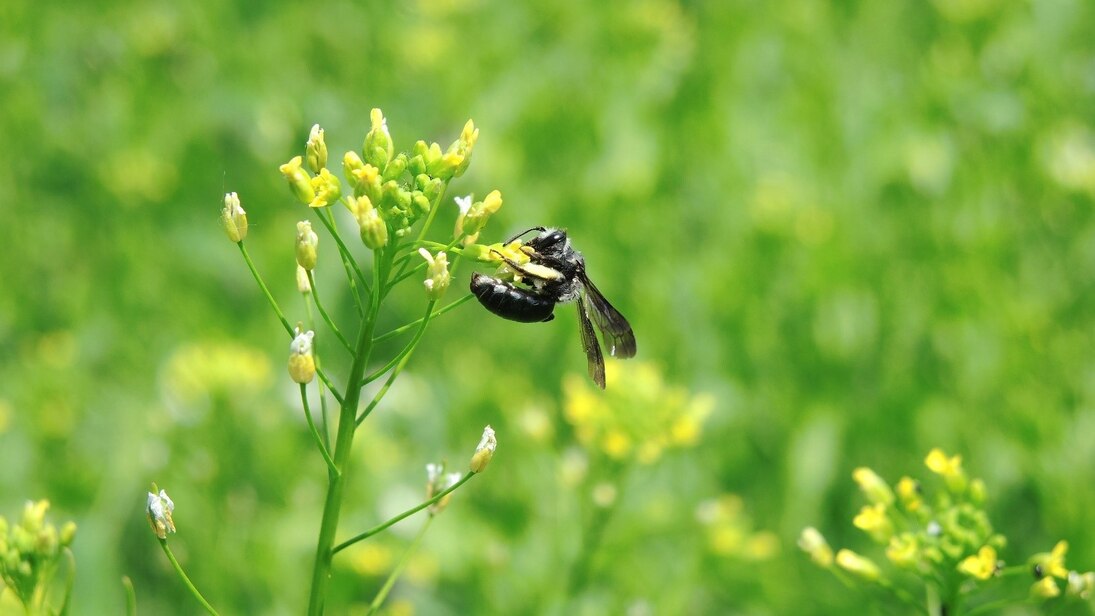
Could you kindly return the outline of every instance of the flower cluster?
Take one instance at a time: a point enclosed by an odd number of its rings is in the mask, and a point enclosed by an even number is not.
[[[363,242],[373,250],[386,246],[391,236],[404,237],[416,221],[433,210],[448,182],[466,171],[479,133],[470,119],[460,135],[444,152],[438,143],[417,142],[410,152],[396,152],[386,119],[380,109],[373,109],[370,114],[371,128],[365,138],[360,154],[355,151],[347,152],[342,159],[342,169],[351,193],[343,202],[357,220]],[[327,149],[324,139],[324,132],[318,125],[313,128],[306,146],[305,155],[295,157],[280,167],[294,196],[301,202],[313,208],[322,208],[332,205],[343,197],[342,183],[327,167]]]
[[[725,557],[739,558],[752,561],[763,561],[771,559],[778,554],[780,547],[779,539],[773,532],[763,530],[757,531],[752,520],[745,511],[745,506],[740,496],[733,494],[725,494],[703,501],[697,506],[695,517],[702,527],[709,549],[715,554]]]
[[[574,427],[578,440],[588,450],[602,452],[614,460],[634,459],[643,464],[654,463],[667,448],[692,446],[697,442],[702,424],[713,407],[713,399],[705,395],[692,396],[686,389],[666,384],[661,373],[653,364],[638,362],[628,363],[612,362],[606,365],[606,378],[616,384],[604,391],[595,388],[585,376],[571,375],[564,382],[564,415]]]
[[[64,524],[60,529],[44,520],[50,505],[47,500],[28,502],[25,506],[21,522],[13,525],[0,515],[0,579],[23,604],[28,613],[47,613],[44,604],[47,594],[46,590],[58,569],[64,552],[74,539],[77,526],[71,521]]]
[[[987,493],[984,482],[967,476],[960,456],[949,456],[939,449],[933,449],[924,460],[927,468],[941,480],[942,488],[930,497],[921,482],[907,476],[903,477],[892,487],[870,468],[861,467],[854,470],[853,477],[867,501],[853,520],[853,524],[884,548],[885,557],[896,570],[910,573],[924,582],[927,596],[937,597],[947,613],[955,614],[961,605],[975,606],[976,600],[968,597],[998,578],[1013,574],[1034,575],[1034,584],[1015,600],[1019,602],[1029,597],[1050,598],[1062,594],[1059,580],[1065,583],[1069,594],[1087,599],[1095,586],[1095,573],[1081,574],[1067,569],[1063,562],[1068,543],[1061,541],[1049,552],[1033,556],[1027,564],[1010,567],[1000,558],[1007,539],[994,530],[983,507]],[[892,575],[872,559],[847,549],[834,552],[819,531],[811,526],[802,531],[798,544],[816,564],[842,576],[846,574],[891,590],[898,599],[908,600],[911,595],[894,585],[898,575]]]

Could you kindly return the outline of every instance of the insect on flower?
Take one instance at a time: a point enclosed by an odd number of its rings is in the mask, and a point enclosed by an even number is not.
[[[588,277],[583,255],[572,247],[565,230],[541,227],[533,227],[515,236],[504,244],[508,247],[530,231],[539,231],[538,235],[516,248],[528,259],[524,264],[498,251],[492,251],[504,262],[512,281],[476,273],[472,276],[470,288],[481,304],[495,315],[517,322],[545,322],[553,319],[556,304],[576,301],[582,343],[587,359],[589,375],[599,387],[605,388],[605,368],[603,355],[593,327],[595,322],[611,356],[631,359],[636,353],[636,341],[633,330],[625,317],[610,304]]]

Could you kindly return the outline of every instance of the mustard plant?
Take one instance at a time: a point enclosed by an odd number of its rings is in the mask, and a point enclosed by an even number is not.
[[[437,242],[426,239],[451,183],[466,172],[480,132],[470,119],[448,149],[419,139],[409,151],[398,152],[381,109],[372,109],[369,128],[360,151],[345,152],[336,171],[330,168],[324,130],[317,125],[311,130],[303,152],[279,167],[291,196],[308,216],[295,226],[296,286],[305,300],[305,318],[294,326],[274,298],[246,248],[249,220],[237,193],[226,194],[220,220],[226,236],[234,243],[289,340],[287,375],[299,388],[301,408],[316,450],[326,464],[327,487],[320,517],[306,613],[317,616],[325,610],[333,559],[342,551],[425,509],[427,520],[404,556],[398,561],[368,608],[370,614],[379,609],[434,517],[444,510],[452,493],[489,465],[498,443],[494,430],[487,426],[464,471],[451,473],[438,463],[428,463],[423,503],[339,542],[341,510],[347,491],[352,489],[350,459],[356,430],[377,408],[409,362],[431,322],[474,297],[469,293],[441,307],[459,260],[466,255],[484,262],[501,264],[502,245],[484,246],[474,243],[492,215],[503,205],[497,189],[480,202],[469,195],[454,200],[459,213],[455,231]],[[387,297],[398,284],[417,278],[423,289],[423,317],[383,333],[375,331]],[[217,613],[187,577],[168,547],[168,535],[176,530],[171,517],[174,505],[165,492],[153,490],[147,499],[150,525],[181,580],[209,614]],[[314,271],[326,266],[342,270],[354,307],[354,323],[338,323],[327,309]],[[350,364],[345,375],[328,374],[323,354],[349,354]],[[372,353],[379,342],[407,336],[406,345],[391,357],[378,358]],[[344,232],[332,210],[344,206],[356,228],[352,235]],[[370,400],[361,400],[364,386],[383,381]],[[360,240],[367,258],[359,258],[350,246]],[[319,421],[312,412],[315,400],[319,408]]]
[[[75,536],[76,526],[70,521],[58,528],[44,519],[50,506],[49,501],[26,502],[22,517],[18,524],[11,524],[4,516],[0,517],[0,609],[5,605],[3,595],[9,591],[23,607],[26,614],[33,616],[49,616],[66,614],[75,574],[75,561],[69,548]],[[55,597],[54,582],[57,574],[66,562],[68,566],[68,573],[60,598]]]
[[[893,601],[904,604],[918,613],[934,616],[995,613],[1010,605],[1089,601],[1095,588],[1095,573],[1070,570],[1065,564],[1068,542],[1060,541],[1050,550],[1013,563],[1005,560],[1008,539],[992,527],[985,506],[987,493],[984,481],[967,476],[960,455],[949,456],[937,447],[926,456],[925,464],[934,477],[928,483],[904,475],[893,487],[870,468],[857,468],[852,474],[867,502],[853,519],[853,525],[865,532],[876,545],[884,547],[884,561],[845,548],[834,552],[820,531],[813,527],[803,529],[798,543],[816,565],[828,570],[848,586],[862,585]],[[1055,610],[1063,605],[1046,606]]]

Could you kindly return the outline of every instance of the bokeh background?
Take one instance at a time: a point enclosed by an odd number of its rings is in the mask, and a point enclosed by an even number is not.
[[[504,323],[469,303],[432,326],[404,376],[358,438],[343,537],[420,501],[426,462],[443,459],[460,468],[489,422],[502,443],[489,471],[463,488],[429,533],[388,602],[391,613],[854,613],[869,599],[810,564],[793,544],[801,527],[814,523],[835,543],[877,555],[850,521],[862,503],[849,474],[864,464],[890,479],[918,473],[931,446],[962,455],[967,469],[988,482],[990,517],[1011,542],[1002,557],[1016,561],[1068,538],[1073,567],[1095,568],[1095,4],[1078,0],[675,2],[428,0],[400,3],[102,2],[68,5],[17,1],[0,4],[0,207],[3,213],[0,323],[0,513],[14,518],[27,498],[50,498],[53,518],[78,522],[75,614],[121,613],[123,573],[133,577],[142,614],[197,614],[197,607],[172,575],[144,520],[145,490],[155,480],[174,497],[179,533],[171,542],[196,583],[223,613],[291,614],[303,611],[325,480],[284,368],[288,341],[217,222],[223,192],[238,191],[251,220],[248,245],[292,322],[305,316],[293,279],[293,223],[309,214],[290,197],[276,166],[300,152],[313,122],[324,125],[332,157],[361,146],[371,107],[383,107],[399,148],[421,138],[448,144],[470,116],[482,130],[470,170],[449,194],[502,192],[506,203],[483,235],[490,241],[535,224],[567,226],[602,291],[633,321],[640,356],[611,374],[607,398],[593,397],[570,310],[547,326]],[[339,557],[330,605],[366,605],[422,521],[413,519]],[[681,436],[667,448],[582,442],[581,418],[608,408],[618,427]],[[354,314],[329,237],[324,239],[318,274],[327,304],[344,323]],[[425,300],[414,283],[395,293],[381,329],[418,318]],[[612,512],[593,555],[580,547],[605,503]],[[457,209],[449,202],[435,229],[450,230]],[[465,265],[449,296],[455,300],[472,269]],[[703,424],[674,425],[676,412],[699,418]]]

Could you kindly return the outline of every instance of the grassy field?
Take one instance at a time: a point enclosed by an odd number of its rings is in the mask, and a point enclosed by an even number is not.
[[[468,172],[453,181],[429,235],[446,243],[459,212],[451,197],[500,190],[505,202],[478,240],[490,244],[533,225],[563,226],[586,258],[590,277],[633,324],[640,350],[632,361],[609,360],[606,392],[589,383],[572,306],[548,324],[507,323],[470,301],[432,322],[400,377],[355,438],[338,539],[350,537],[424,500],[425,464],[441,460],[462,471],[487,423],[500,442],[489,470],[458,490],[410,557],[383,607],[389,614],[827,614],[912,612],[874,584],[843,585],[795,545],[804,526],[883,564],[888,556],[851,522],[866,502],[851,474],[865,465],[893,484],[904,475],[926,477],[925,455],[938,446],[985,483],[984,512],[1007,541],[998,554],[1010,567],[1067,539],[1069,569],[1095,570],[1095,5],[1082,1],[682,2],[579,3],[562,1],[422,0],[404,3],[94,3],[66,7],[15,1],[0,8],[0,208],[4,223],[0,281],[0,514],[15,522],[26,500],[49,499],[51,521],[76,521],[73,614],[123,614],[123,574],[132,578],[141,614],[200,613],[147,528],[144,496],[154,480],[175,502],[173,551],[203,594],[224,614],[299,614],[306,605],[327,479],[285,368],[288,338],[218,221],[224,192],[237,191],[250,219],[247,247],[290,323],[308,319],[293,273],[295,222],[317,215],[294,199],[277,167],[302,152],[313,122],[324,126],[334,171],[370,130],[369,109],[383,108],[397,150],[410,150],[417,138],[448,145],[470,117],[481,131]],[[327,613],[363,613],[425,522],[420,515],[335,556]],[[315,284],[331,317],[356,336],[358,314],[330,236],[322,235]],[[416,278],[394,289],[376,323],[380,333],[421,317],[426,302]],[[343,383],[351,362],[320,322],[316,346],[334,380]],[[1046,603],[1023,603],[1009,613],[1092,613],[1090,602],[1063,596]],[[1032,577],[1002,579],[985,597],[1025,599]],[[443,303],[460,298],[479,264],[463,260]],[[371,264],[350,217],[337,218],[366,272]],[[400,352],[406,337],[377,343],[370,371]],[[915,575],[904,573],[894,583],[916,591]]]

